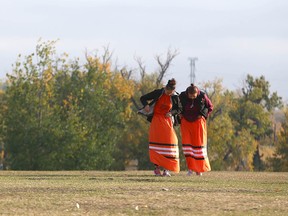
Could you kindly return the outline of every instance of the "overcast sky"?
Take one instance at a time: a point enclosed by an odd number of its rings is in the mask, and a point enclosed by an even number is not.
[[[241,87],[247,74],[257,77],[264,75],[271,86],[270,90],[275,91],[287,101],[288,97],[288,0],[142,0],[0,0],[0,79],[5,79],[6,73],[10,73],[12,64],[16,61],[18,53],[26,55],[34,52],[38,39],[49,40],[59,40],[56,45],[57,53],[67,52],[71,58],[77,57],[84,58],[85,50],[91,51],[99,50],[108,45],[119,66],[137,67],[134,56],[141,57],[146,65],[147,72],[156,70],[157,66],[155,59],[155,55],[165,54],[168,49],[177,49],[179,53],[173,63],[165,80],[175,76],[178,82],[178,91],[184,90],[190,83],[190,72],[189,57],[197,57],[196,66],[196,84],[205,81],[211,81],[222,77],[224,86],[228,89],[233,90]]]

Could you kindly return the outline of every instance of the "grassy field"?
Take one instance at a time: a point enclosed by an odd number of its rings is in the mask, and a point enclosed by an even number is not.
[[[60,215],[157,215],[267,215],[288,215],[288,173],[246,172],[212,172],[206,173],[202,176],[186,176],[185,172],[169,177],[153,177],[151,171],[129,171],[117,172],[83,171],[34,172],[30,171],[0,171],[0,215],[47,215],[51,216]]]

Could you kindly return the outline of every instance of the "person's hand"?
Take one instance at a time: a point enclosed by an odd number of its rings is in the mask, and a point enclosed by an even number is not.
[[[172,116],[171,112],[168,112],[168,114],[167,112],[165,116],[168,118],[168,117],[172,117]]]
[[[148,105],[147,104],[144,108],[145,112],[148,113],[150,112],[150,106]]]

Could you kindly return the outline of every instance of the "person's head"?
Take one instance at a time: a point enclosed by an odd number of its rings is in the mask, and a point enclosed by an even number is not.
[[[188,98],[193,99],[195,99],[197,96],[199,91],[198,87],[193,84],[191,84],[187,89],[187,94]]]
[[[176,86],[176,81],[173,77],[170,81],[169,79],[165,87],[165,94],[170,95],[172,95],[174,93]]]

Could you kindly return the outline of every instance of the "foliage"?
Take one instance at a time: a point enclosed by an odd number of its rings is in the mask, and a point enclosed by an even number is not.
[[[118,149],[115,148],[122,135],[122,130],[125,126],[125,122],[130,118],[130,98],[133,92],[129,81],[125,80],[117,73],[110,71],[110,62],[101,62],[97,56],[87,56],[87,63],[81,68],[77,60],[68,64],[66,56],[59,58],[54,58],[55,50],[53,41],[39,44],[36,49],[36,53],[26,57],[24,63],[17,61],[12,75],[8,75],[9,86],[6,91],[8,111],[5,117],[7,124],[7,131],[5,139],[5,143],[8,155],[8,161],[12,169],[50,170],[69,169],[112,169],[115,162],[113,156]],[[34,54],[37,60],[34,64]]]
[[[282,171],[287,172],[288,170],[288,109],[286,108],[285,112],[284,110],[285,117],[284,122],[283,120],[282,125],[279,136],[278,137],[278,141],[276,145],[276,152],[275,157],[270,159],[272,162],[274,172],[275,171]]]
[[[156,57],[160,69],[153,73],[146,73],[145,67],[139,58],[138,62],[141,76],[140,80],[132,79],[132,71],[125,68],[112,70],[111,54],[107,48],[102,56],[86,54],[86,61],[81,65],[79,59],[69,60],[65,53],[57,57],[55,47],[56,41],[39,42],[35,52],[23,58],[19,55],[11,74],[7,75],[7,83],[1,84],[0,97],[0,148],[5,148],[6,156],[5,161],[9,169],[24,170],[88,170],[92,169],[105,170],[124,170],[129,160],[138,160],[138,169],[151,169],[152,165],[149,160],[148,147],[148,137],[149,123],[135,112],[141,107],[140,96],[155,89],[163,87],[163,80],[169,67],[177,52],[168,51],[166,60]],[[275,108],[281,108],[282,104],[281,98],[275,92],[270,95],[269,84],[263,76],[255,78],[248,74],[240,94],[234,91],[224,89],[221,78],[203,83],[201,87],[206,91],[215,108],[207,120],[208,130],[208,153],[213,170],[262,170],[270,164],[264,164],[259,153],[259,146],[263,145],[276,146],[277,152],[271,163],[276,171],[287,171],[287,110],[285,120],[282,124],[282,129],[279,135],[279,140],[275,145],[273,137],[275,133],[271,116]],[[181,151],[181,139],[179,128],[175,128],[178,138]],[[185,159],[182,154],[180,167],[185,169]]]
[[[234,127],[231,119],[228,114],[230,109],[232,108],[233,100],[233,93],[225,90],[222,85],[222,80],[217,79],[213,82],[207,82],[202,84],[203,89],[207,92],[208,96],[212,102],[214,107],[213,111],[209,117],[207,121],[208,131],[208,150],[209,157],[211,164],[213,170],[224,170],[229,168],[228,163],[225,163],[225,154],[230,151],[234,132]]]
[[[258,146],[265,138],[273,135],[273,126],[271,119],[272,111],[277,107],[281,107],[281,98],[274,92],[271,97],[269,94],[269,84],[263,76],[254,80],[253,76],[248,75],[244,86],[242,90],[243,95],[237,95],[236,93],[224,90],[220,80],[216,80],[213,82],[207,82],[202,84],[208,95],[212,101],[214,106],[214,110],[208,120],[208,138],[209,152],[212,168],[218,170],[254,170],[256,164],[257,171],[262,164],[260,158],[257,165],[256,160],[255,152],[260,153],[256,150],[260,147]]]

